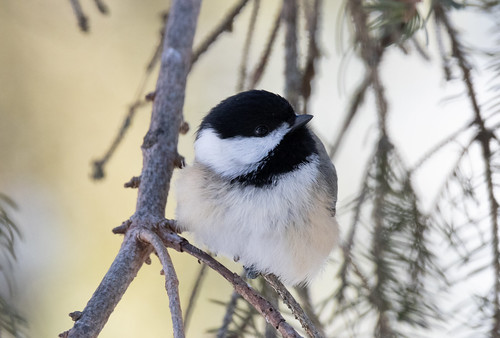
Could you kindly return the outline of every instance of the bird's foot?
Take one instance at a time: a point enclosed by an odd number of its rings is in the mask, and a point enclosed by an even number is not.
[[[248,267],[244,266],[245,274],[246,272],[246,277],[249,279],[254,279],[258,277],[260,273],[258,270],[256,270],[254,266],[252,266]]]

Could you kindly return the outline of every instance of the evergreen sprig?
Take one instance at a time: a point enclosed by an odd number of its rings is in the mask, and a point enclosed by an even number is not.
[[[424,27],[424,21],[417,9],[417,1],[383,0],[371,0],[363,2],[363,7],[368,16],[368,28],[375,39],[379,41],[383,46],[387,46],[393,43],[399,44],[403,43],[414,35],[419,30]]]
[[[7,195],[0,193],[0,262],[0,272],[3,278],[7,282],[9,293],[12,289],[12,279],[10,273],[13,263],[16,259],[15,248],[15,242],[21,235],[20,230],[9,215],[8,210],[16,208],[16,204]],[[0,294],[0,336],[2,331],[6,331],[16,337],[23,337],[23,332],[26,326],[26,320],[8,300],[8,296]]]
[[[342,282],[332,299],[336,299],[334,318],[357,315],[357,320],[365,320],[374,324],[373,330],[374,336],[385,337],[405,336],[405,332],[410,332],[408,327],[417,327],[424,330],[431,328],[430,322],[442,316],[435,303],[434,290],[428,285],[447,283],[436,261],[429,235],[434,226],[432,220],[422,210],[409,173],[394,146],[386,137],[381,137],[369,162],[369,168],[360,195],[353,204],[353,227],[363,226],[363,230],[353,240],[354,245],[345,252],[345,260],[352,263],[342,266],[338,277]],[[370,241],[370,245],[360,245]],[[357,321],[356,326],[363,326]]]

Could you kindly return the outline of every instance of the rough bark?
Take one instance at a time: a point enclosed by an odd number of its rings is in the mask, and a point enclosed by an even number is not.
[[[103,328],[112,312],[152,250],[151,246],[140,242],[137,235],[141,229],[151,229],[163,219],[172,174],[175,164],[178,160],[177,145],[179,130],[182,119],[182,110],[184,102],[186,80],[190,64],[193,40],[200,7],[200,0],[177,0],[173,2],[163,44],[161,67],[157,83],[150,127],[142,145],[143,155],[143,168],[138,193],[136,212],[131,218],[130,226],[119,252],[108,271],[72,329],[61,335],[69,337],[96,337]]]

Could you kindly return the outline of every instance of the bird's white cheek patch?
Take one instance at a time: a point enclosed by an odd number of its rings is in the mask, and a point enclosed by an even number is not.
[[[233,178],[247,173],[257,169],[258,163],[273,149],[280,143],[282,139],[289,129],[288,125],[284,124],[265,137],[237,137],[221,139],[212,128],[208,128],[201,131],[195,143],[195,157],[197,161],[211,168],[216,172],[225,177]]]

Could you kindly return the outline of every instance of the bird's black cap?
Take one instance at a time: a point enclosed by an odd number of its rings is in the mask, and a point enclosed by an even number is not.
[[[239,93],[224,100],[214,107],[203,120],[200,126],[200,130],[209,127],[213,128],[222,139],[238,136],[263,136],[279,127],[285,122],[292,126],[295,122],[296,116],[293,108],[286,99],[276,94],[262,90],[252,90]]]

